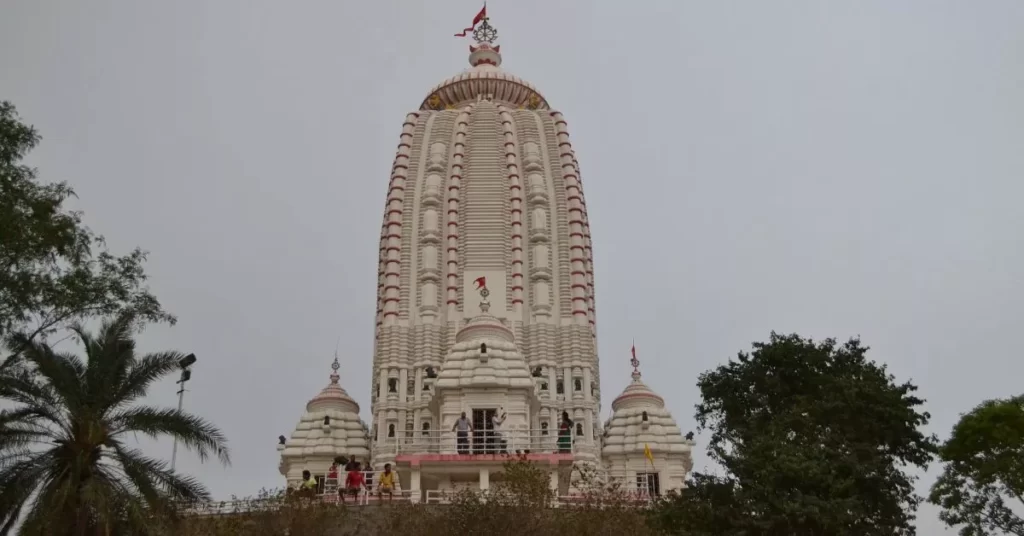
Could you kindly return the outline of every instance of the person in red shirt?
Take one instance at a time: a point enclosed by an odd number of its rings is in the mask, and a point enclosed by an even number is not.
[[[345,485],[345,491],[354,497],[357,504],[358,504],[358,495],[360,491],[365,485],[365,479],[358,462],[352,464],[351,469],[346,476]],[[345,503],[345,494],[344,491],[341,495],[341,502]]]

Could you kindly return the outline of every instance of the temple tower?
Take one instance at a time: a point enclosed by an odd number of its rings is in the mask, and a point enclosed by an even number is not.
[[[417,111],[408,114],[403,123],[386,198],[380,244],[378,298],[373,368],[371,449],[374,467],[395,459],[399,445],[450,431],[451,419],[435,396],[434,389],[450,390],[436,374],[444,369],[446,357],[462,351],[458,334],[480,317],[506,331],[499,342],[503,351],[517,354],[529,371],[535,392],[515,404],[530,411],[514,417],[534,433],[556,436],[563,411],[573,420],[573,440],[579,451],[596,459],[598,452],[600,392],[595,333],[594,283],[590,233],[578,162],[569,140],[566,121],[531,84],[504,70],[496,31],[484,17],[476,27],[469,57],[470,68],[429,90]],[[475,389],[475,395],[460,402],[478,430],[487,429],[493,413],[506,404],[508,389]],[[482,309],[481,281],[488,291],[486,311]]]
[[[389,462],[398,473],[400,494],[412,501],[444,502],[459,488],[487,489],[503,484],[502,466],[511,455],[543,467],[559,497],[571,502],[582,486],[610,484],[641,499],[682,487],[691,467],[692,433],[684,437],[661,398],[642,381],[634,349],[632,382],[612,403],[613,413],[602,430],[591,239],[578,162],[570,143],[565,120],[531,84],[503,70],[496,32],[482,10],[473,22],[473,37],[467,70],[436,85],[403,123],[386,197],[380,243],[371,404],[372,427],[368,429],[359,418],[359,405],[340,387],[336,358],[328,386],[309,402],[291,438],[279,437],[280,470],[292,488],[306,469],[326,483],[319,488],[326,498],[338,498],[328,477],[332,460],[339,456],[365,462],[370,476]],[[597,479],[581,478],[583,464],[596,470]]]

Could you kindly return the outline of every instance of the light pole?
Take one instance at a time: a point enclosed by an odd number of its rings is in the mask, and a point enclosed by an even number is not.
[[[181,370],[180,379],[175,383],[181,385],[177,393],[179,398],[178,405],[178,412],[181,413],[183,406],[183,399],[185,391],[185,384],[191,377],[191,371],[189,367],[195,363],[197,359],[194,352],[180,359],[178,363]],[[173,473],[175,469],[177,446],[177,437],[175,437],[173,443],[170,470]]]

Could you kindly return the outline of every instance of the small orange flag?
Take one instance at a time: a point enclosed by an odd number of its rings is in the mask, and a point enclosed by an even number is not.
[[[653,456],[648,444],[646,443],[645,442],[644,451],[644,456],[650,461],[653,466],[654,462]]]

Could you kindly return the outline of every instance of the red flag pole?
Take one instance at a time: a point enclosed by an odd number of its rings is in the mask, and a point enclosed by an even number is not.
[[[468,33],[473,31],[480,22],[487,19],[486,8],[486,3],[485,1],[482,8],[474,18],[470,27],[466,28],[460,33],[455,34],[456,37],[466,37]]]

